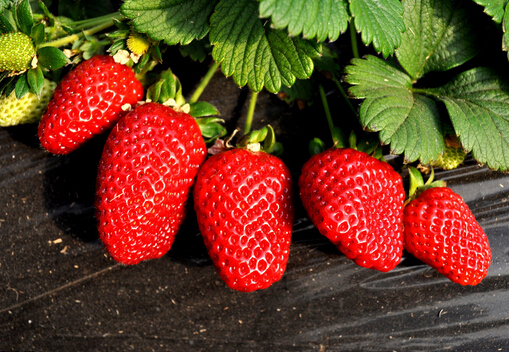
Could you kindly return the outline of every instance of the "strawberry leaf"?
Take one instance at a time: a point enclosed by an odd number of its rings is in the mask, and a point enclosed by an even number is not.
[[[365,99],[361,105],[359,115],[362,126],[369,131],[379,132],[380,141],[384,144],[390,144],[392,152],[399,154],[404,153],[406,161],[411,162],[419,159],[422,163],[428,163],[437,159],[439,155],[444,149],[443,134],[437,107],[432,99],[413,93],[411,77],[386,61],[368,55],[366,59],[353,59],[351,64],[345,68],[346,76],[345,81],[353,85],[349,90],[350,94],[357,98]]]
[[[350,0],[350,11],[352,15],[356,29],[361,32],[361,37],[364,44],[368,45],[372,43],[375,50],[382,53],[384,57],[388,57],[389,55],[393,54],[395,49],[401,44],[401,33],[406,30],[402,18],[403,12],[403,8],[399,0]]]
[[[467,61],[477,54],[479,46],[475,45],[478,31],[474,26],[467,26],[463,24],[473,22],[463,1],[403,0],[404,14],[404,22],[407,29],[402,36],[402,43],[396,52],[396,56],[403,67],[414,79],[418,79],[428,72],[433,71],[444,71],[460,65]]]
[[[321,45],[315,42],[305,40],[300,37],[290,37],[286,31],[271,28],[269,23],[259,18],[257,1],[252,0],[221,0],[216,7],[215,11],[211,18],[211,24],[210,41],[213,46],[212,54],[215,61],[220,62],[223,73],[227,76],[232,76],[235,83],[241,87],[248,84],[252,91],[259,91],[264,88],[274,93],[279,92],[281,85],[292,86],[297,78],[306,79],[312,74],[314,66],[312,58],[320,55]]]
[[[487,164],[491,169],[509,171],[509,82],[501,80],[499,75],[489,68],[475,68],[460,74],[447,84],[439,88],[428,90],[444,102],[457,135],[458,135],[463,147],[467,151],[472,151],[473,156],[478,162]]]
[[[504,15],[502,25],[503,34],[502,41],[502,49],[509,52],[509,28],[508,29],[509,21],[509,6],[507,6]],[[507,55],[509,60],[509,53]]]
[[[201,102],[190,103],[190,109],[189,114],[195,118],[209,116],[214,116],[219,115],[219,110],[211,104],[207,102],[203,101],[199,101]]]
[[[203,62],[207,57],[211,50],[210,45],[207,40],[204,39],[200,40],[195,40],[187,45],[181,46],[179,48],[181,54],[185,57],[189,56],[193,61]]]
[[[9,8],[11,6],[17,2],[14,0],[0,0],[0,12],[1,12],[5,9]]]
[[[493,20],[497,23],[501,23],[504,16],[505,9],[507,4],[509,1],[507,0],[475,0],[473,1],[480,5],[485,7],[485,12],[492,17],[493,17]]]
[[[28,69],[27,75],[27,79],[30,89],[30,91],[38,96],[40,96],[44,86],[44,75],[42,70],[40,66],[37,67],[29,70]]]
[[[189,44],[195,39],[201,39],[210,31],[209,18],[218,0],[168,0],[164,1],[156,0],[127,0],[121,7],[122,14],[133,20],[134,26],[137,31],[148,34],[154,41],[162,40],[169,45],[174,45],[179,43],[183,45]]]
[[[336,40],[347,28],[349,19],[348,4],[348,0],[298,0],[294,1],[280,0],[261,0],[259,7],[260,17],[270,17],[273,27],[282,29],[288,27],[288,32],[293,36],[302,34],[306,38],[315,38],[320,41],[328,39],[332,41]]]
[[[64,66],[69,62],[69,60],[62,51],[54,47],[48,47],[43,47],[38,50],[37,55],[39,63],[43,67],[51,70],[55,70]]]
[[[4,14],[0,14],[0,33],[4,33],[17,31],[16,30],[16,25],[13,18],[12,19],[12,15],[9,11]]]
[[[43,42],[45,38],[45,27],[43,23],[42,22],[32,27],[30,35],[33,41],[35,46],[37,46]]]
[[[29,91],[29,85],[27,81],[27,73],[20,75],[17,81],[16,82],[14,90],[15,92],[16,97],[18,100],[24,97]]]
[[[18,27],[24,34],[29,35],[31,34],[31,30],[34,24],[33,14],[28,0],[23,0],[16,8],[16,19]]]

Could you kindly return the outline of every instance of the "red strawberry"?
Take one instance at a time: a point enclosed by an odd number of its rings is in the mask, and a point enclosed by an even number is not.
[[[292,198],[292,182],[290,172],[280,159],[263,151],[255,152],[237,148],[224,151],[209,158],[204,164],[199,172],[194,190],[194,202],[199,226],[209,254],[222,280],[232,289],[247,292],[268,287],[281,278],[286,268],[290,247],[294,213]]]
[[[38,133],[41,144],[48,151],[55,154],[66,154],[75,150],[95,135],[99,134],[112,127],[125,113],[122,107],[126,104],[134,105],[143,97],[143,87],[129,67],[115,62],[111,56],[103,55],[98,55],[80,64],[66,75],[56,89],[44,115],[40,123]]]
[[[436,187],[425,190],[405,207],[404,214],[404,245],[406,250],[420,260],[436,269],[452,281],[464,285],[476,285],[487,275],[489,266],[491,262],[491,251],[487,237],[466,204],[460,196],[447,187]]]
[[[206,158],[206,147],[197,124],[191,116],[156,103],[147,103],[136,108],[120,120],[108,137],[99,164],[96,193],[96,213],[99,233],[107,251],[116,261],[126,264],[135,264],[147,259],[159,258],[169,251],[186,214],[186,204],[190,189],[200,166]]]
[[[405,195],[401,177],[387,163],[379,161],[365,153],[352,149],[341,149],[333,148],[313,156],[303,167],[299,182],[301,200],[310,218],[319,231],[331,241],[342,252],[360,266],[385,272],[394,268],[401,261],[403,246],[402,219]]]

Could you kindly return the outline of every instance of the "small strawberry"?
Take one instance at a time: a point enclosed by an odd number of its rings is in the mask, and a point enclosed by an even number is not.
[[[45,79],[43,89],[40,97],[32,93],[27,93],[21,99],[17,99],[14,91],[7,97],[0,97],[0,126],[4,127],[30,123],[35,123],[40,121],[42,115],[45,110],[48,103],[51,98],[56,87],[56,83]]]
[[[206,148],[197,123],[191,116],[157,103],[147,103],[136,108],[120,120],[108,137],[100,160],[97,179],[95,207],[100,237],[107,251],[116,261],[126,264],[136,264],[143,260],[159,258],[169,251],[186,214],[186,205],[191,187],[200,166],[206,158]]]
[[[461,165],[465,159],[467,154],[463,149],[460,142],[458,137],[454,135],[448,135],[445,139],[445,146],[444,151],[433,165],[446,170],[451,170],[455,169]]]
[[[360,266],[386,272],[394,268],[401,260],[403,248],[402,218],[405,195],[401,178],[390,165],[353,148],[333,148],[314,155],[304,165],[299,180],[300,196],[304,207],[315,226],[325,236],[342,252]]]
[[[21,32],[9,32],[0,35],[0,71],[21,72],[25,71],[31,67],[32,60],[36,55],[36,51],[32,39],[27,35]]]
[[[56,89],[54,95],[41,121],[38,132],[40,141],[43,147],[50,152],[56,154],[66,154],[75,150],[92,137],[105,131],[113,126],[125,112],[123,107],[128,104],[132,106],[138,102],[143,96],[143,87],[129,67],[115,62],[112,57],[105,55],[97,55],[88,60],[84,61],[66,75]]]
[[[425,190],[407,204],[404,211],[404,245],[406,250],[418,259],[436,269],[453,282],[463,285],[476,285],[487,275],[491,260],[491,251],[487,237],[467,205],[460,196],[447,187],[432,187]]]
[[[231,288],[239,291],[248,292],[269,287],[273,283],[280,280],[286,268],[290,248],[294,211],[292,200],[292,182],[290,172],[279,158],[263,151],[252,151],[242,148],[233,148],[219,153],[209,158],[200,169],[194,190],[194,204],[198,222],[206,247],[215,267],[223,281]]]

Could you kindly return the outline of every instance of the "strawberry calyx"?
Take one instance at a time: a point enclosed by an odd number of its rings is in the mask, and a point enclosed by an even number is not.
[[[254,130],[246,134],[238,141],[236,146],[239,148],[245,148],[251,151],[261,151],[278,156],[282,154],[283,150],[282,144],[276,141],[276,137],[275,132],[272,126],[268,125],[258,130]]]
[[[224,120],[218,117],[219,113],[218,109],[211,104],[205,101],[187,102],[183,95],[183,91],[181,83],[178,77],[169,69],[160,73],[159,79],[148,88],[146,97],[147,101],[158,103],[168,106],[175,110],[188,114],[194,118],[200,129],[202,136],[207,144],[213,143],[219,138],[226,134],[226,130],[222,124]]]
[[[425,183],[421,172],[415,167],[409,166],[408,170],[409,172],[409,191],[407,200],[405,201],[405,205],[409,203],[427,189],[439,187],[446,187],[446,182],[442,180],[434,180],[434,169],[432,168],[428,179]]]

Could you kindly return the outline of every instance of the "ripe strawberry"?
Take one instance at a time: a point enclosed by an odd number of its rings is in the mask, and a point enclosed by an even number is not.
[[[224,151],[209,158],[200,169],[194,190],[194,204],[198,222],[206,247],[215,267],[223,281],[232,289],[247,292],[268,287],[281,278],[285,271],[289,253],[294,213],[292,198],[292,182],[290,172],[280,159],[263,151],[254,152],[244,149],[236,148]]]
[[[75,150],[95,135],[99,134],[112,127],[125,113],[122,107],[126,104],[134,105],[143,97],[143,88],[141,84],[135,77],[133,72],[128,66],[116,63],[112,57],[105,55],[98,55],[80,64],[66,75],[58,86],[41,121],[38,132],[40,141],[43,147],[50,152],[56,154],[66,154]]]
[[[36,55],[36,51],[32,39],[27,35],[21,32],[9,32],[0,35],[0,71],[23,72],[30,68],[33,59]]]
[[[350,148],[344,149],[333,148],[311,157],[304,165],[299,179],[300,195],[304,207],[315,226],[325,236],[342,252],[360,266],[385,272],[394,268],[401,261],[403,246],[402,219],[405,195],[401,177],[389,165],[374,158],[365,153]]]
[[[0,97],[0,125],[1,127],[23,124],[39,122],[44,111],[48,103],[51,98],[56,87],[56,83],[45,79],[43,89],[40,97],[32,93],[27,93],[21,99],[17,99],[14,91],[7,97]]]
[[[169,251],[186,214],[186,204],[192,184],[200,166],[206,158],[206,148],[198,125],[191,116],[157,103],[147,103],[136,108],[120,120],[108,137],[99,163],[95,205],[100,237],[107,251],[116,261],[126,264],[136,264],[143,260],[159,258]]]
[[[437,187],[427,189],[405,207],[404,214],[404,245],[406,250],[420,260],[436,269],[452,281],[464,285],[476,285],[487,275],[489,266],[491,262],[491,251],[487,237],[466,204],[460,196],[447,187]]]

